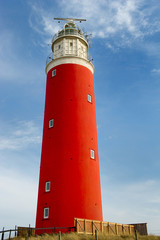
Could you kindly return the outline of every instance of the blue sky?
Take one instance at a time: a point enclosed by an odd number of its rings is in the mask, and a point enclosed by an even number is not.
[[[77,24],[87,32],[92,34],[90,53],[94,59],[95,71],[94,75],[99,152],[104,220],[113,222],[128,223],[147,222],[149,233],[160,234],[160,173],[160,75],[160,0],[103,0],[99,1],[81,0],[51,0],[26,0],[0,0],[0,7],[0,134],[0,216],[0,227],[11,228],[15,225],[24,226],[30,224],[34,227],[35,219],[42,135],[45,93],[45,61],[51,50],[50,45],[52,36],[63,27],[63,23],[58,24],[53,17],[65,17],[86,18],[87,22]]]

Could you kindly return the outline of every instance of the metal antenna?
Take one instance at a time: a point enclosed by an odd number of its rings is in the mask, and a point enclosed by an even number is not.
[[[92,34],[90,34],[84,33],[85,38],[86,38],[89,45],[90,48],[91,46],[91,44]]]
[[[61,21],[59,20],[68,21],[79,21],[81,24],[82,21],[86,21],[86,19],[82,19],[70,18],[54,18],[54,20],[58,20],[59,23]]]

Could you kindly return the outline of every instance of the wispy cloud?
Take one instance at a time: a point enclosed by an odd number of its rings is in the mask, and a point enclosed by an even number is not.
[[[24,121],[16,123],[16,126],[9,127],[9,132],[8,130],[8,126],[6,126],[6,129],[1,130],[0,143],[0,150],[17,150],[25,148],[33,144],[38,144],[41,142],[41,138],[40,129],[35,125],[33,121]]]
[[[77,17],[83,18],[87,18],[87,29],[94,34],[95,37],[105,38],[112,41],[112,45],[121,46],[126,46],[130,45],[137,40],[143,39],[145,37],[153,34],[159,32],[160,26],[160,18],[158,12],[158,8],[160,11],[160,3],[157,1],[150,1],[147,5],[145,0],[115,0],[111,1],[107,0],[98,1],[94,0],[93,1],[85,0],[77,1],[79,0],[69,0],[67,1],[63,0],[58,2],[57,2],[62,10],[58,13],[61,15]],[[30,26],[40,33],[54,34],[58,29],[56,24],[52,21],[53,16],[52,12],[52,6],[49,13],[37,5],[33,4],[31,6],[34,13],[30,20]],[[111,44],[107,46],[111,46]]]
[[[160,74],[160,68],[158,69],[154,69],[153,68],[152,73],[159,74]]]
[[[51,6],[51,11],[49,12],[34,2],[33,1],[31,5],[30,3],[31,11],[31,12],[29,20],[29,24],[32,29],[38,33],[43,37],[44,37],[45,43],[50,43],[50,40],[52,36],[60,30],[60,28],[53,20],[54,15],[53,14],[52,8]]]
[[[36,125],[34,121],[16,121],[12,120],[9,122],[3,122],[1,119],[0,126],[1,126],[0,131],[0,188],[1,196],[0,203],[0,210],[1,214],[0,225],[1,227],[10,228],[14,228],[13,224],[20,226],[28,226],[30,223],[33,227],[35,223],[36,205],[38,185],[39,164],[40,154],[41,132],[40,128]]]

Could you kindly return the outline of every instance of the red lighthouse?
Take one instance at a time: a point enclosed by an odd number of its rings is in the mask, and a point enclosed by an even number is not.
[[[88,42],[81,30],[75,24],[73,20],[69,19],[64,28],[55,35],[52,41],[52,51],[54,55],[46,65],[46,71],[47,77],[45,106],[43,135],[39,185],[36,224],[36,228],[57,227],[70,227],[74,226],[74,218],[79,218],[97,220],[102,220],[102,213],[101,194],[97,138],[96,115],[95,107],[94,84],[93,79],[94,67],[88,56]]]

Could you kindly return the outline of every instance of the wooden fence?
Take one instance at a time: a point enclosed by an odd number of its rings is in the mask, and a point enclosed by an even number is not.
[[[13,238],[11,237],[27,237],[27,238],[31,236],[41,235],[46,233],[51,234],[55,233],[55,234],[60,232],[64,233],[75,232],[75,227],[59,227],[41,228],[33,228],[29,226],[30,227],[19,227],[15,226],[15,229],[5,230],[4,227],[2,231],[0,231],[0,239],[3,240],[7,239],[9,240]]]
[[[80,234],[84,233],[89,234],[94,234],[100,232],[105,233],[109,235],[135,235],[136,240],[137,238],[137,232],[141,235],[147,235],[147,224],[145,223],[133,224],[132,225],[128,224],[122,224],[107,222],[90,220],[82,219],[74,219],[74,227],[60,227],[40,228],[33,228],[29,226],[30,227],[19,227],[15,226],[15,229],[5,230],[4,227],[2,231],[0,231],[0,236],[1,240],[2,240],[6,239],[6,235],[9,240],[14,236],[19,236],[24,237],[28,236],[28,237],[46,233],[58,233],[60,232],[65,233],[72,232],[76,232]]]
[[[83,233],[90,234],[94,234],[96,229],[99,232],[105,233],[109,235],[135,235],[135,227],[132,225],[123,224],[113,223],[109,222],[97,221],[82,219],[75,219],[75,225],[77,233]]]

